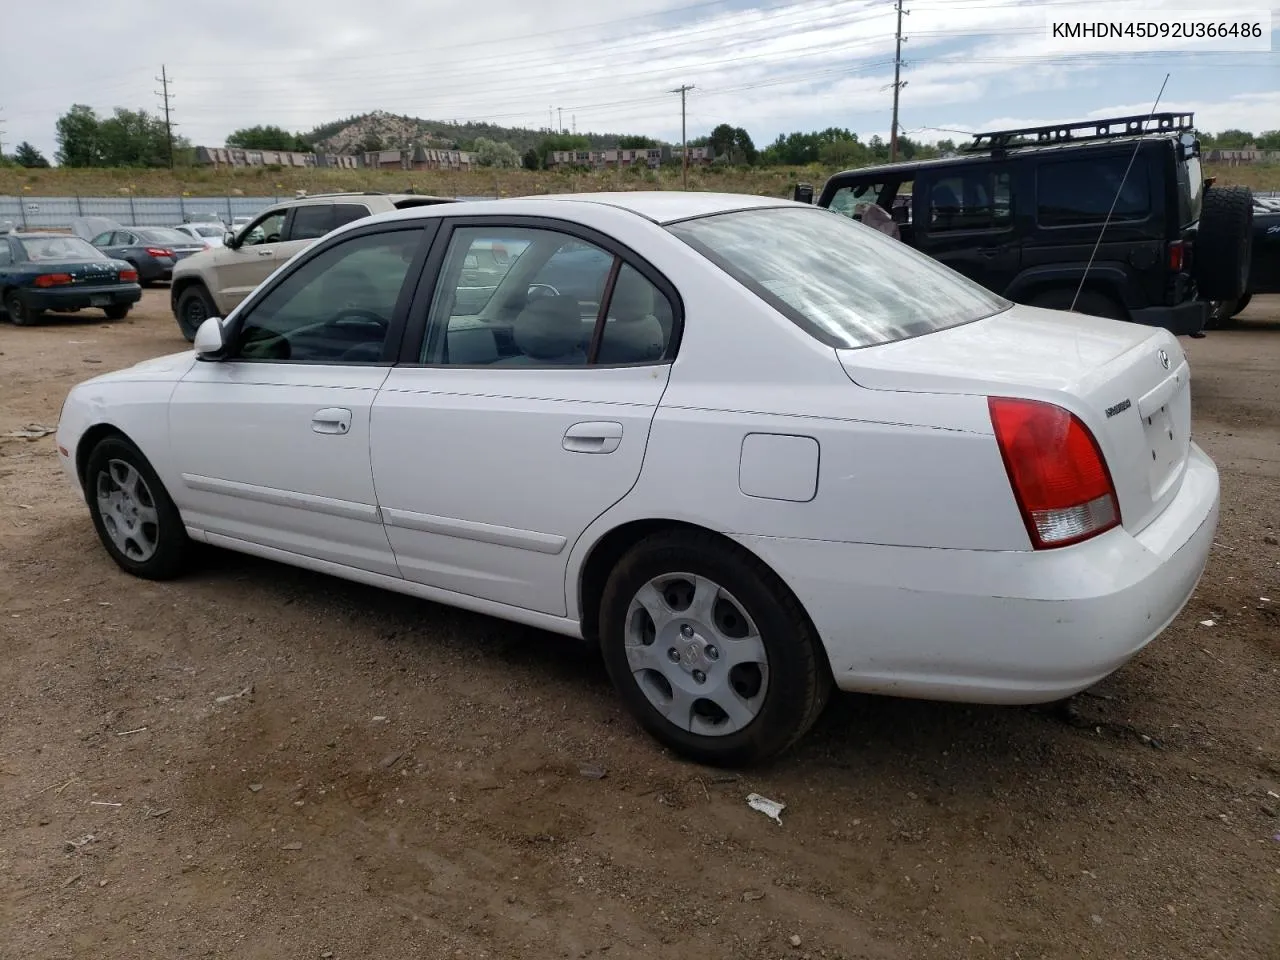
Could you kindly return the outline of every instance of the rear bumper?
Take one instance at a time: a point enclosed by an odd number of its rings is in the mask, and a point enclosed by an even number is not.
[[[142,282],[170,281],[172,277],[174,265],[173,261],[167,261],[153,260],[140,262],[138,266],[139,275]]]
[[[1185,336],[1201,332],[1209,318],[1210,306],[1207,301],[1191,300],[1172,307],[1161,306],[1129,310],[1131,319],[1135,323],[1164,328],[1177,336]]]
[[[997,704],[1022,704],[1052,701],[1073,695],[1115,671],[1164,630],[1186,605],[1203,572],[1217,525],[1220,480],[1214,463],[1193,443],[1180,491],[1162,514],[1137,535],[1118,529],[1076,546],[1043,552],[940,550],[745,536],[737,538],[785,579],[811,617],[826,649],[837,686],[848,691]]]
[[[38,289],[28,288],[21,291],[20,295],[27,308],[34,311],[71,311],[83,309],[133,304],[141,300],[142,292],[139,284],[115,284],[108,286],[97,286]]]

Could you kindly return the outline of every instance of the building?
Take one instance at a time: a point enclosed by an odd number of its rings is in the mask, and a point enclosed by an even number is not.
[[[364,168],[394,170],[469,170],[477,166],[474,153],[419,145],[403,150],[387,150],[350,155],[242,149],[235,147],[196,147],[196,162],[203,165],[241,167],[277,166],[299,168],[325,168],[348,169]]]
[[[1275,163],[1280,162],[1280,151],[1274,150],[1260,150],[1254,147],[1244,148],[1211,148],[1204,152],[1204,158],[1206,162],[1223,164],[1229,166],[1248,165],[1258,163]]]
[[[603,150],[553,151],[548,155],[548,166],[553,168],[560,167],[587,167],[596,169],[623,168],[641,165],[655,168],[671,156],[670,148],[646,148],[624,149],[616,148]]]

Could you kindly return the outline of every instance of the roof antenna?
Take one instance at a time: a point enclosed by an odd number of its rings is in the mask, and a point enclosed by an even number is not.
[[[1088,275],[1122,192],[1127,178],[1140,149],[1142,141],[1140,136],[1135,144],[1134,149],[1102,227],[1072,301],[1069,312],[1075,312],[1077,301],[1084,287]],[[1147,119],[1147,123],[1154,117],[1166,86],[1171,74],[1167,72]],[[1145,132],[1145,122],[1144,128],[1140,133]]]

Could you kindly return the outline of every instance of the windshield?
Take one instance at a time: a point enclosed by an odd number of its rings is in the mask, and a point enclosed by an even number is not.
[[[1009,302],[895,239],[825,209],[767,208],[721,214],[673,224],[668,229],[822,342],[838,348],[864,347],[909,338],[984,318],[1010,307]]]
[[[168,228],[147,228],[145,229],[136,229],[135,232],[144,240],[152,242],[159,242],[173,244],[191,244],[191,237],[179,231]]]
[[[93,246],[78,237],[68,236],[64,237],[30,237],[19,240],[29,261],[36,262],[48,261],[99,260],[109,259]]]

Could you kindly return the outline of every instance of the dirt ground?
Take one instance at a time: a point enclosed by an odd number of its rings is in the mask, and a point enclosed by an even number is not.
[[[1170,630],[1127,667],[1075,703],[1074,714],[842,696],[796,751],[769,769],[732,778],[667,757],[623,715],[594,656],[565,639],[252,559],[218,553],[182,582],[149,585],[114,567],[59,471],[51,441],[2,437],[29,424],[55,425],[66,390],[79,379],[184,347],[159,289],[124,323],[69,317],[28,329],[0,326],[0,959],[21,958],[647,958],[1280,958],[1280,298],[1260,298],[1233,328],[1190,342],[1197,438],[1222,468],[1224,505],[1215,553],[1195,598]],[[751,791],[786,803],[781,827],[746,806]]]

